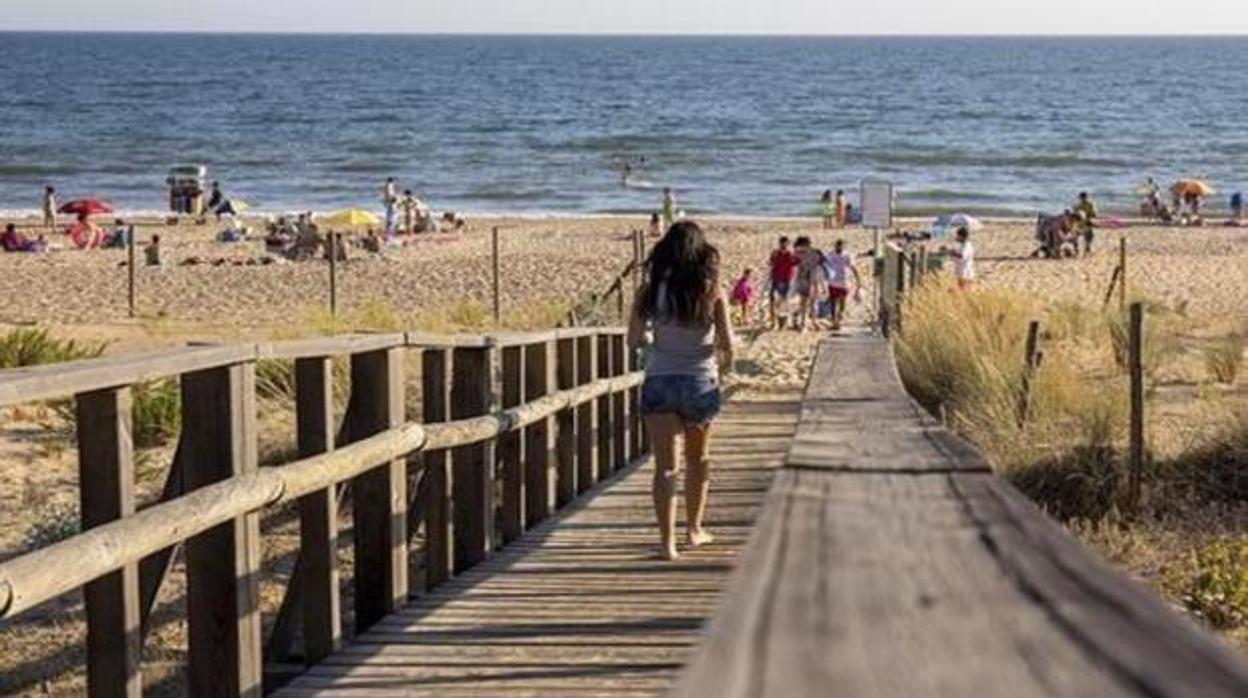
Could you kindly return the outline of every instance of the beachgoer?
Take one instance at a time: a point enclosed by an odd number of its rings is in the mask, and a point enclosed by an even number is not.
[[[1231,222],[1237,224],[1243,222],[1244,204],[1244,196],[1242,192],[1237,191],[1232,194],[1229,204],[1231,211]]]
[[[862,218],[861,211],[854,208],[852,204],[847,203],[845,207],[845,223],[851,225],[856,225],[862,223]]]
[[[817,299],[823,297],[823,290],[826,283],[826,276],[823,266],[823,252],[813,247],[810,237],[800,236],[794,243],[795,252],[799,260],[795,278],[795,290],[799,300],[797,327],[798,332],[805,332],[807,321],[814,322],[818,309]]]
[[[162,264],[160,247],[160,235],[154,233],[149,243],[144,250],[146,266],[159,266]]]
[[[662,229],[666,231],[673,225],[676,219],[676,199],[671,187],[664,187],[661,205]]]
[[[414,218],[419,202],[410,189],[406,189],[399,201],[399,205],[403,212],[404,223],[403,228],[404,235],[412,235],[415,231],[415,223]]]
[[[129,231],[128,227],[123,219],[115,219],[113,231],[110,235],[106,236],[104,242],[103,247],[110,248],[124,248],[128,245]]]
[[[447,231],[458,231],[467,227],[468,222],[465,216],[461,213],[450,211],[445,211],[441,219],[442,227]]]
[[[676,442],[683,436],[685,460],[686,544],[694,548],[714,540],[703,524],[709,490],[710,468],[708,449],[712,423],[721,409],[720,374],[732,367],[734,342],[726,303],[719,285],[719,251],[707,242],[701,227],[689,220],[673,225],[655,247],[647,261],[648,281],[638,290],[627,336],[629,347],[642,347],[648,325],[653,330],[653,339],[646,348],[645,379],[641,389],[640,408],[651,441],[655,464],[653,497],[660,534],[660,557],[671,561],[679,557],[675,536]]]
[[[661,237],[663,233],[662,224],[659,212],[653,212],[650,219],[648,232],[651,237]]]
[[[820,214],[822,218],[822,226],[824,230],[829,230],[835,228],[837,212],[833,197],[832,190],[825,190],[822,195],[820,201]]]
[[[753,311],[757,296],[757,288],[754,281],[754,270],[747,267],[732,288],[730,295],[730,304],[739,310],[738,324],[746,325],[753,316]]]
[[[1072,210],[1077,231],[1082,237],[1084,244],[1083,253],[1085,257],[1090,254],[1094,237],[1094,231],[1095,221],[1098,216],[1098,210],[1095,203],[1086,191],[1079,193],[1077,202]]]
[[[388,238],[394,234],[396,207],[398,204],[397,185],[393,177],[387,177],[383,186],[382,198],[385,214],[385,231]]]
[[[49,185],[45,189],[42,203],[43,221],[44,227],[51,229],[57,228],[57,201],[55,188]]]
[[[781,236],[778,241],[778,246],[772,253],[770,259],[770,274],[769,311],[770,325],[777,330],[783,326],[778,313],[779,307],[787,302],[800,260],[790,247],[790,239],[786,236]]]
[[[860,297],[862,285],[862,279],[853,263],[852,257],[845,250],[844,239],[835,241],[833,252],[825,256],[825,270],[828,277],[828,296],[830,305],[833,330],[840,330],[843,319],[846,304],[849,294],[849,276],[852,272],[857,293]]]
[[[848,213],[848,204],[844,190],[838,190],[835,195],[834,206],[836,227],[844,227],[847,221]]]
[[[207,210],[213,212],[219,222],[223,212],[221,209],[225,202],[224,196],[218,181],[211,182],[211,188],[207,204]]]
[[[955,260],[954,270],[959,288],[966,290],[973,288],[975,279],[974,248],[969,238],[969,230],[965,227],[961,227],[956,231],[955,238],[958,247],[942,249]]]

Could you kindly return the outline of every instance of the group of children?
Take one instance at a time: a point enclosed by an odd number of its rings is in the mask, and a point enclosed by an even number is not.
[[[862,280],[842,240],[836,240],[833,250],[826,252],[815,248],[809,236],[801,236],[792,242],[787,236],[781,236],[769,259],[768,300],[768,325],[775,330],[790,326],[799,331],[805,331],[808,325],[815,326],[819,317],[829,317],[832,330],[840,329],[850,294],[850,279],[852,275],[855,300],[861,301]],[[737,309],[740,322],[744,324],[753,316],[759,294],[752,269],[747,268],[734,285],[730,295],[730,303]],[[794,299],[797,303],[796,314],[789,312]]]

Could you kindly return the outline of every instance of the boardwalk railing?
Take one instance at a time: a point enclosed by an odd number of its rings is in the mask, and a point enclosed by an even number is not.
[[[343,642],[338,562],[339,504],[348,495],[352,512],[354,626],[360,632],[407,602],[410,544],[418,527],[425,531],[425,587],[434,588],[544,519],[644,451],[637,400],[640,381],[619,329],[588,328],[531,334],[444,337],[413,334],[361,335],[258,345],[196,347],[0,372],[0,406],[74,396],[79,450],[82,534],[0,563],[0,618],[11,618],[45,602],[83,587],[86,613],[88,690],[91,696],[141,695],[141,649],[152,607],[179,544],[185,553],[189,693],[198,696],[260,695],[264,687],[265,653],[258,592],[261,567],[260,512],[287,502],[298,506],[300,552],[267,646],[282,655],[302,624],[303,662],[316,663]],[[182,431],[161,501],[136,512],[130,387],[173,375],[180,379]],[[298,460],[277,467],[257,467],[256,362],[263,359],[293,362]],[[421,420],[409,420],[405,412],[405,355],[408,350],[421,354]],[[334,427],[333,361],[349,361],[350,395],[340,430]]]

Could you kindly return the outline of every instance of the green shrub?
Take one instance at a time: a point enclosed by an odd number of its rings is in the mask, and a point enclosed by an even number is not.
[[[1172,594],[1181,599],[1187,609],[1216,628],[1227,629],[1242,626],[1248,618],[1248,538],[1222,538],[1194,550],[1185,562],[1167,568],[1163,575],[1163,586]]]
[[[1204,356],[1206,369],[1210,377],[1218,382],[1230,385],[1235,383],[1241,366],[1245,349],[1245,337],[1237,333],[1226,336],[1216,341],[1204,350]]]
[[[132,393],[132,430],[135,447],[141,449],[162,446],[178,435],[181,425],[181,413],[180,390],[178,383],[175,379],[162,379],[153,382],[134,386]]]
[[[47,329],[27,328],[17,328],[0,335],[0,370],[99,357],[107,347],[107,343],[79,343],[75,340],[62,340],[52,337]]]

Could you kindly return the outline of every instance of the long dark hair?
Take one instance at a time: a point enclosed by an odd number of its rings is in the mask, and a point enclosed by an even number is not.
[[[711,324],[719,279],[719,251],[707,242],[703,230],[691,220],[674,223],[655,246],[646,262],[647,282],[640,292],[638,303],[641,317],[648,319],[654,318],[660,305],[659,292],[663,292],[663,316],[682,324]]]

